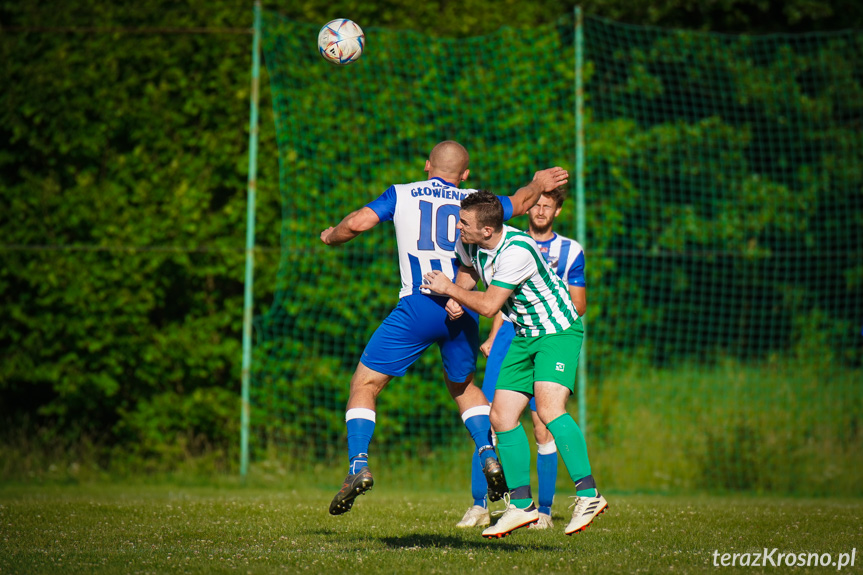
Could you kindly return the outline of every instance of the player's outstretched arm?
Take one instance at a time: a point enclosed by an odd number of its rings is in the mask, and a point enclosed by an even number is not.
[[[467,290],[453,282],[441,271],[433,270],[423,275],[424,284],[420,287],[429,289],[437,293],[448,296],[463,306],[474,310],[484,316],[491,318],[499,311],[513,290],[491,285],[483,292],[472,290]]]
[[[528,184],[517,191],[511,198],[513,206],[513,217],[525,214],[532,206],[536,204],[543,192],[549,192],[568,182],[568,171],[559,167],[554,167],[536,172],[532,181]]]
[[[372,228],[380,222],[378,215],[370,208],[366,206],[347,215],[342,220],[337,226],[328,228],[321,232],[320,238],[322,242],[328,245],[339,245],[347,242],[353,239],[362,233]]]

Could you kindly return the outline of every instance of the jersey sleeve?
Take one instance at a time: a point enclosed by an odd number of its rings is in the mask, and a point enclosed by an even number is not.
[[[504,213],[503,221],[507,221],[513,217],[513,205],[510,196],[497,196],[503,207]]]
[[[498,257],[493,275],[489,284],[508,289],[515,289],[537,271],[536,261],[531,253],[526,248],[513,244],[502,251]]]
[[[584,253],[582,250],[567,271],[565,280],[568,285],[578,287],[586,287],[585,275],[584,271],[585,261]]]
[[[376,213],[381,221],[385,221],[392,220],[395,212],[397,195],[396,194],[395,186],[391,186],[375,200],[365,205]]]

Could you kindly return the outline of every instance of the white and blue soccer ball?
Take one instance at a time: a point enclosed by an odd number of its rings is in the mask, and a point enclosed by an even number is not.
[[[318,37],[318,46],[320,53],[324,59],[334,64],[341,65],[349,64],[357,60],[362,56],[365,45],[365,36],[359,25],[349,19],[340,18],[330,21],[321,28]]]

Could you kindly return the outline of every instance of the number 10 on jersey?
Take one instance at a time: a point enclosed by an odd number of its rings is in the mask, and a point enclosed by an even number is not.
[[[455,242],[458,237],[458,231],[455,226],[459,216],[459,206],[451,204],[443,204],[434,211],[434,206],[431,202],[419,201],[420,221],[419,237],[417,243],[417,250],[435,250],[436,246],[443,250],[448,251],[454,250]],[[450,218],[454,220],[452,226],[452,233],[450,233]]]

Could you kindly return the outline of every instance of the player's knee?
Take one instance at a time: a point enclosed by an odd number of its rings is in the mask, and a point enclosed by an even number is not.
[[[543,445],[553,441],[554,438],[545,425],[540,424],[534,426],[534,435],[537,445]]]
[[[392,377],[361,366],[363,367],[357,370],[351,380],[350,385],[350,390],[351,394],[360,393],[372,394],[376,397]]]
[[[496,430],[502,429],[501,425],[502,421],[500,411],[495,409],[494,404],[492,405],[489,416],[492,427]]]
[[[495,409],[494,404],[492,404],[490,415],[490,420],[492,427],[495,431],[507,431],[516,427],[518,423],[518,417],[511,414],[502,409]]]
[[[462,394],[466,390],[467,386],[467,382],[455,382],[448,380],[446,382],[448,390],[452,396],[457,396]]]
[[[455,382],[446,377],[446,385],[452,397],[457,397],[466,393],[470,394],[475,391],[473,395],[482,394],[480,389],[473,385],[473,375],[467,376],[463,382]]]
[[[537,405],[537,414],[542,423],[546,425],[564,413],[566,411],[557,406],[541,406]],[[550,434],[547,429],[543,427],[546,433]],[[537,440],[539,441],[539,436],[537,436]],[[537,430],[535,427],[535,434]],[[545,443],[546,441],[541,442]]]

